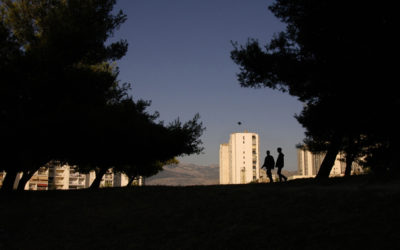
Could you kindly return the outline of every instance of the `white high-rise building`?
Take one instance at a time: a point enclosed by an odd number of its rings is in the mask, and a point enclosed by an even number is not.
[[[219,174],[220,184],[229,184],[230,175],[229,174],[229,144],[227,143],[223,144],[220,145],[219,167]]]
[[[220,144],[220,184],[243,184],[258,180],[260,176],[259,151],[259,139],[257,133],[246,132],[240,133],[234,133],[230,135],[230,139],[228,144]]]

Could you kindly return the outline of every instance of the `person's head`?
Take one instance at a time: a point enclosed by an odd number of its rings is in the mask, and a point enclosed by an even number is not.
[[[281,153],[282,149],[283,148],[279,147],[277,149],[278,153]]]
[[[266,152],[267,155],[270,155],[270,151],[268,149]]]

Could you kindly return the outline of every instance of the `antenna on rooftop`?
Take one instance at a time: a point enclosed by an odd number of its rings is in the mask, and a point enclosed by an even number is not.
[[[240,126],[242,125],[242,122],[240,121],[236,123]],[[246,129],[245,128],[244,133],[248,133],[248,130]]]

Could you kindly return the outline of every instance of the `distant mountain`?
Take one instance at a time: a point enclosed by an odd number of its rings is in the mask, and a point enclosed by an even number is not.
[[[219,184],[219,168],[218,164],[206,166],[201,166],[193,164],[187,164],[181,163],[177,165],[173,165],[165,166],[163,171],[156,175],[152,177],[146,179],[146,185],[171,185],[175,186],[198,185],[212,185]]]
[[[299,173],[296,171],[294,171],[282,169],[282,174],[286,176],[287,177],[294,176],[292,175],[296,175]],[[272,171],[276,173],[276,168],[275,171]]]
[[[163,171],[156,175],[152,177],[146,179],[146,185],[162,185],[177,186],[200,185],[214,185],[219,184],[219,165],[215,164],[207,166],[203,166],[192,164],[181,163],[177,165],[173,165],[165,166]],[[287,177],[297,174],[297,171],[288,171],[283,169],[282,172]],[[275,175],[276,170],[272,171]]]

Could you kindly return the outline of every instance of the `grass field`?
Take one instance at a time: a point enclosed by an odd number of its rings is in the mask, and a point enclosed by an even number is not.
[[[368,177],[356,177],[348,179],[334,179],[323,185],[307,180],[293,181],[288,183],[215,186],[201,186],[179,187],[151,186],[144,187],[103,189],[96,191],[89,190],[6,193],[0,193],[0,249],[400,249],[400,182],[394,181],[385,184],[379,183],[366,184]]]

